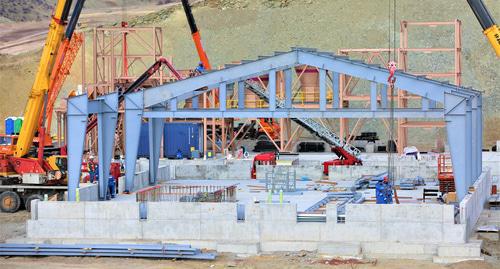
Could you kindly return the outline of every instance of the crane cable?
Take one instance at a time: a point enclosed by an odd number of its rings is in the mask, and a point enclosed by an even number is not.
[[[388,179],[393,188],[394,192],[394,197],[397,204],[399,204],[398,196],[395,187],[394,164],[394,158],[393,153],[395,141],[394,139],[395,127],[395,118],[394,114],[395,110],[394,96],[395,88],[395,84],[396,80],[395,73],[397,69],[396,58],[396,19],[397,11],[396,0],[389,0],[388,19],[388,58],[389,62],[387,67],[389,71],[388,84],[390,91],[390,129],[388,147]],[[391,50],[391,8],[392,10],[392,18],[393,22],[392,37],[392,41],[393,45]],[[392,49],[394,51],[392,54]]]

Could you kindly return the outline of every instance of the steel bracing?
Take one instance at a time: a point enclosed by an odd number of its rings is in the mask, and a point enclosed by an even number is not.
[[[126,174],[126,190],[132,190],[140,131],[140,126],[142,118],[148,118],[150,126],[150,184],[156,183],[161,135],[160,131],[165,118],[365,118],[390,118],[387,90],[389,72],[386,68],[368,64],[331,53],[302,48],[294,48],[288,52],[278,52],[271,56],[264,56],[252,61],[244,61],[238,65],[228,65],[223,69],[146,90],[125,95]],[[481,172],[482,118],[481,93],[475,90],[429,79],[397,70],[395,87],[422,97],[420,107],[394,109],[394,118],[430,118],[445,119],[448,132],[448,141],[450,146],[458,197],[462,199],[465,195],[469,186],[477,179]],[[290,73],[290,69],[305,65],[315,67],[330,78],[333,86],[331,100],[327,100],[327,87],[321,86],[326,81],[325,76],[319,76],[320,86],[320,96],[318,104],[309,108],[298,108],[294,106],[291,83],[285,83],[284,99],[276,95],[276,72]],[[365,108],[340,108],[338,85],[339,75],[346,75],[369,81],[371,86],[370,105]],[[227,106],[226,99],[228,93],[235,90],[244,94],[243,85],[250,79],[258,78],[260,76],[269,76],[267,90],[269,98],[267,108],[246,108],[241,102],[244,98],[239,97],[237,106]],[[219,89],[220,107],[207,109],[199,108],[183,108],[180,104],[187,100],[215,89]],[[80,164],[83,144],[77,138],[71,138],[68,145],[70,165]],[[77,179],[79,171],[69,169],[71,181]],[[78,117],[68,118],[70,127],[72,121],[78,121]],[[79,134],[73,135],[84,136],[84,127]],[[75,186],[74,182],[69,186]]]

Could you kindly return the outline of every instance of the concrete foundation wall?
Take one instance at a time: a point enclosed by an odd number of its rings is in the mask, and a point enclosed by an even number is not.
[[[277,171],[285,172],[286,171],[295,171],[296,175],[296,179],[300,179],[304,177],[308,178],[312,180],[321,180],[323,176],[323,165],[306,164],[300,163],[301,164],[290,166],[276,166],[274,169]],[[266,178],[266,173],[273,170],[273,166],[267,165],[258,165],[257,168],[256,178],[262,180]]]
[[[149,181],[149,163],[143,160],[138,160],[137,168],[142,169],[136,171],[134,178],[134,186],[131,192],[134,192],[140,189],[150,186]],[[158,171],[158,182],[166,181],[171,179],[170,172],[170,168],[168,165],[164,165],[160,164]],[[125,190],[125,177],[123,176],[119,178],[118,191],[119,193],[123,193]]]
[[[467,228],[468,234],[472,233],[475,225],[480,217],[482,211],[490,196],[492,183],[491,169],[485,169],[477,181],[473,185],[474,191],[466,195],[460,204],[460,223],[466,224]]]
[[[331,255],[341,255],[379,257],[402,257],[420,259],[433,259],[446,260],[453,252],[447,252],[447,248],[457,248],[458,253],[466,253],[460,258],[469,259],[479,258],[480,244],[472,245],[466,239],[466,224],[455,224],[453,205],[423,204],[419,205],[405,204],[394,205],[356,204],[347,205],[345,219],[345,223],[337,223],[337,206],[329,203],[326,210],[327,222],[297,222],[297,209],[295,204],[251,204],[245,206],[244,220],[237,220],[237,203],[199,203],[153,202],[147,203],[146,219],[140,219],[139,204],[135,202],[44,202],[36,201],[33,207],[32,219],[28,221],[27,230],[28,240],[91,240],[136,240],[189,243],[196,247],[207,247],[220,251],[251,254],[260,252],[309,250]]]

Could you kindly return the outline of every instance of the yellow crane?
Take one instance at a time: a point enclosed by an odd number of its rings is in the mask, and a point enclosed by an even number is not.
[[[57,52],[64,39],[66,21],[68,16],[72,0],[59,0],[56,5],[49,27],[49,31],[45,43],[34,82],[29,97],[24,113],[24,121],[17,142],[14,154],[14,157],[22,157],[28,154],[32,144],[35,134],[38,129],[40,116],[43,111],[45,97],[49,89],[50,79],[50,75],[55,62]]]

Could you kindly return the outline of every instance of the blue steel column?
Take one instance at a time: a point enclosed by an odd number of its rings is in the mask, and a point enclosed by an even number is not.
[[[150,155],[149,162],[149,181],[150,185],[155,185],[157,181],[158,169],[159,165],[160,153],[161,140],[163,135],[164,125],[164,118],[150,118],[148,126],[149,126],[149,151]],[[161,108],[153,108],[153,111],[157,110],[161,110]]]
[[[284,70],[285,88],[285,108],[290,109],[288,108],[292,108],[292,69],[286,69]]]
[[[385,109],[388,108],[388,97],[387,95],[388,85],[384,84],[382,84],[381,91],[380,90],[381,100],[381,107]]]
[[[320,111],[325,111],[326,109],[326,70],[324,69],[319,69],[319,107]]]
[[[478,159],[477,149],[479,145],[478,136],[477,138],[478,132],[476,131],[478,127],[477,116],[477,99],[475,96],[472,100],[472,107],[471,120],[472,124],[471,133],[472,137],[471,140],[472,144],[471,148],[472,152],[471,151],[472,157],[472,183],[474,183],[477,179],[479,175],[478,173],[479,169],[478,164],[477,158]]]
[[[192,108],[194,109],[198,109],[199,107],[199,98],[200,97],[196,96],[192,98]]]
[[[110,166],[114,153],[114,141],[117,121],[118,113],[118,93],[113,93],[98,98],[96,101],[90,101],[98,103],[100,109],[97,113],[98,123],[98,151],[99,161],[98,159],[99,167],[99,200],[105,200],[108,188],[108,180],[110,172]]]
[[[125,185],[125,192],[132,192],[134,189],[134,182],[135,172],[141,128],[141,121],[143,114],[143,91],[138,92],[125,95],[125,123],[124,127],[125,145],[125,176],[126,180]]]
[[[478,173],[478,177],[482,172],[482,156],[483,136],[483,126],[482,105],[482,97],[483,96],[479,95],[476,97],[477,103],[477,119],[474,119],[478,122],[476,126],[477,136],[478,142],[477,149],[478,159],[477,157]]]
[[[276,109],[276,70],[271,70],[269,73],[268,92],[269,90],[269,103],[268,101],[270,111],[275,111]]]
[[[428,111],[430,107],[430,104],[429,99],[428,99],[424,97],[421,98],[421,102],[422,110],[424,111]]]
[[[377,83],[375,82],[371,82],[370,85],[370,103],[371,111],[376,111],[377,109]]]
[[[466,176],[467,178],[466,164],[467,160],[466,149],[467,139],[465,130],[466,126],[466,102],[465,98],[446,93],[445,94],[444,100],[445,117],[448,141],[450,148],[457,196],[460,202],[465,197],[468,188]]]
[[[466,102],[466,125],[464,131],[465,129],[466,135],[466,153],[465,153],[467,157],[471,159],[466,162],[466,176],[468,185],[467,187],[472,185],[474,181],[473,176],[473,170],[472,170],[475,159],[472,149],[472,138],[473,140],[472,133],[473,135],[472,128],[472,103],[471,99],[467,99]]]
[[[339,84],[340,76],[338,72],[333,72],[332,70],[333,77],[332,75],[333,82],[332,80],[333,94],[333,108],[336,109],[340,107],[339,94]]]
[[[81,172],[82,158],[84,149],[85,137],[85,131],[88,119],[88,99],[86,94],[67,99],[67,131],[68,135],[67,139],[68,161],[68,201],[76,201],[76,190],[79,186]]]
[[[238,84],[238,109],[244,109],[245,107],[245,82],[243,81],[239,81]]]
[[[227,104],[226,100],[227,96],[227,84],[225,83],[221,83],[219,86],[219,99],[220,111],[226,111]]]

